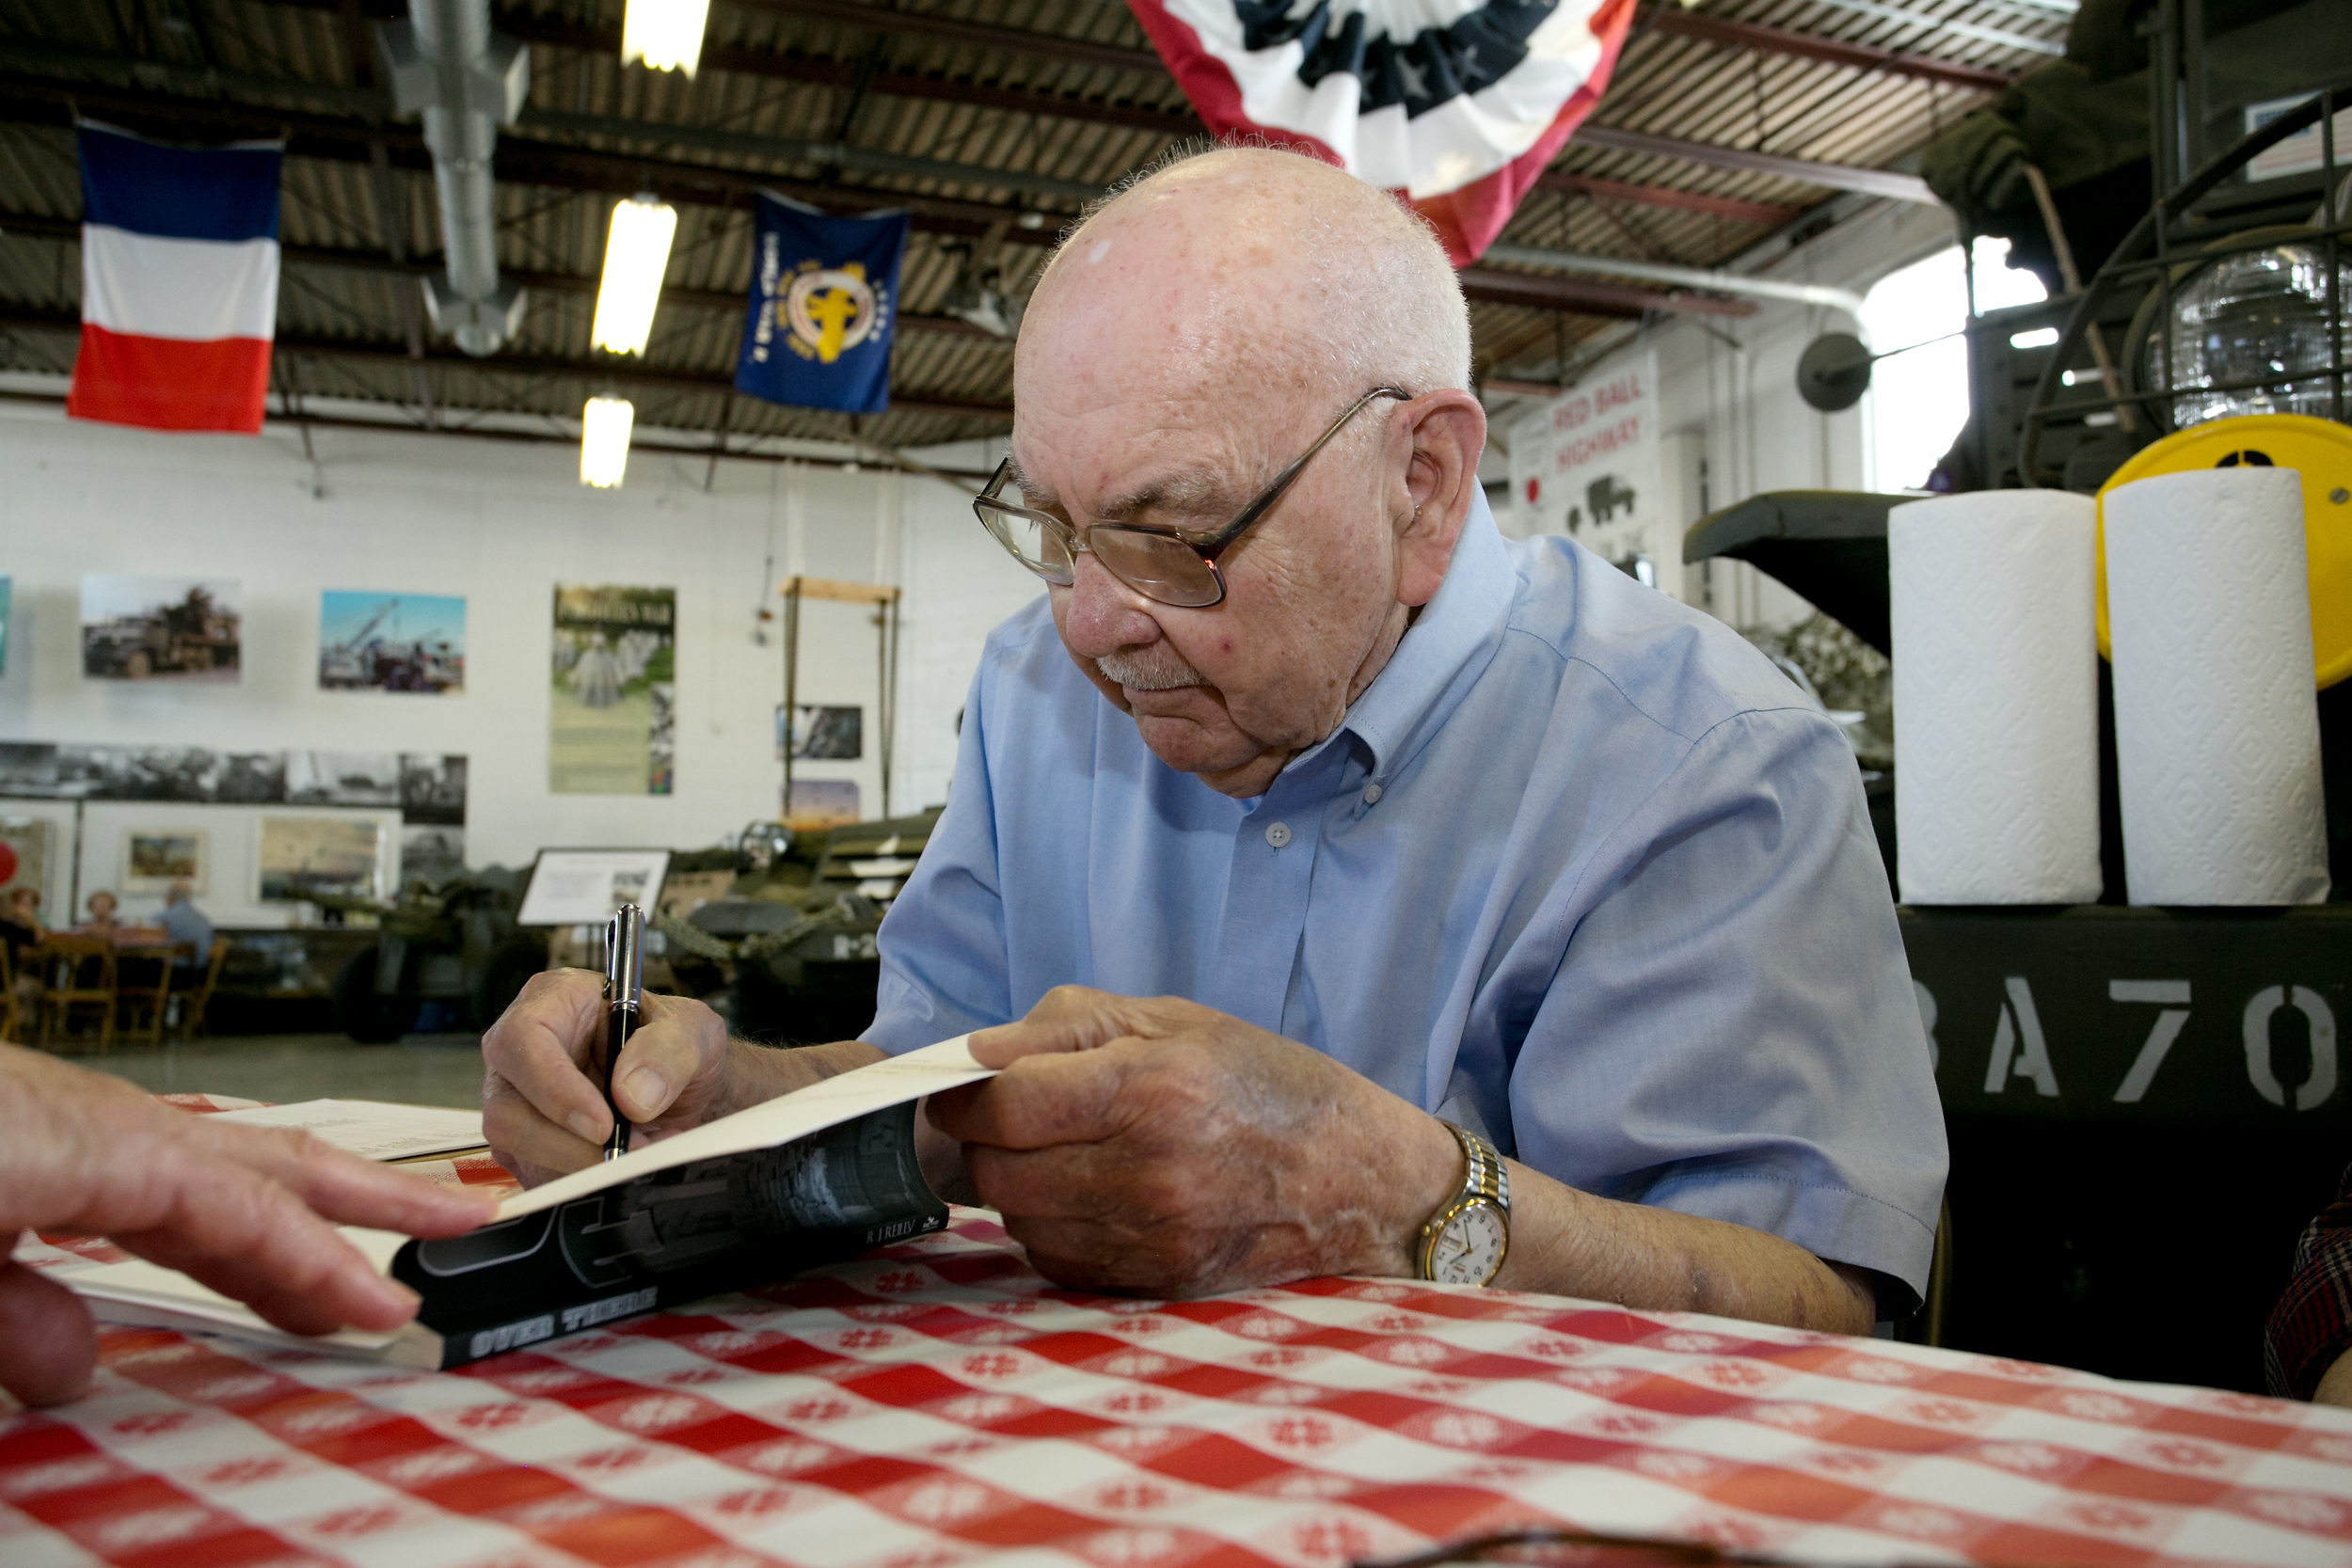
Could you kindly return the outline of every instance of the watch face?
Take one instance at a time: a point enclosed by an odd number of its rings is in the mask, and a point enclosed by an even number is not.
[[[1491,1202],[1480,1201],[1465,1206],[1447,1219],[1430,1248],[1430,1274],[1437,1282],[1485,1285],[1501,1268],[1508,1238],[1506,1218]]]

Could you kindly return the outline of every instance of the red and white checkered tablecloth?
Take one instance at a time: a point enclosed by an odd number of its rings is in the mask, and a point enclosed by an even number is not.
[[[1852,1561],[2352,1563],[2352,1414],[2214,1391],[2139,1385],[1984,1356],[1498,1291],[1336,1278],[1180,1305],[1085,1296],[1047,1286],[988,1214],[960,1210],[951,1230],[757,1292],[729,1296],[437,1375],[150,1331],[107,1331],[96,1391],[62,1411],[0,1415],[0,1563],[384,1565],[930,1568],[1009,1551],[1025,1563],[1143,1568],[1210,1562],[1332,1565],[1526,1521],[1706,1540],[1783,1556]]]

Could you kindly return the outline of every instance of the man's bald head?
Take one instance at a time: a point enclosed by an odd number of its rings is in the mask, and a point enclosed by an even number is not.
[[[1327,736],[1387,661],[1417,609],[1434,597],[1474,496],[1486,420],[1467,386],[1470,346],[1465,305],[1446,256],[1418,218],[1347,173],[1296,154],[1242,148],[1207,153],[1166,166],[1110,200],[1065,241],[1029,301],[1018,343],[1010,475],[1025,505],[1057,515],[1088,538],[1104,523],[1204,542],[1249,515],[1248,531],[1212,550],[1223,597],[1188,608],[1114,570],[1082,540],[1052,598],[1056,625],[1073,658],[1164,762],[1236,799],[1260,794],[1291,756]],[[1320,451],[1267,511],[1248,514],[1254,496],[1311,450]],[[1317,438],[1352,407],[1346,430],[1320,447]]]
[[[1470,385],[1469,313],[1451,263],[1423,221],[1381,190],[1312,157],[1269,149],[1230,148],[1196,154],[1163,166],[1102,203],[1064,240],[1030,300],[1016,363],[1016,404],[1023,380],[1061,372],[1074,354],[1121,378],[1146,374],[1178,399],[1247,375],[1255,392],[1296,395],[1317,406],[1386,383],[1416,394]]]

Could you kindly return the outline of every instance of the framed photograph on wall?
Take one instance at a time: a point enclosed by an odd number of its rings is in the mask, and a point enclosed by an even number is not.
[[[260,816],[257,825],[255,900],[262,902],[310,901],[320,895],[370,897],[385,896],[389,875],[386,824],[370,817],[280,815]]]
[[[206,894],[210,860],[208,832],[203,829],[138,827],[123,831],[119,891],[134,895],[162,895],[176,882],[186,882],[193,893]]]
[[[236,580],[90,574],[81,583],[81,633],[84,676],[92,679],[236,683],[241,664],[241,586]]]
[[[52,879],[50,875],[52,825],[44,819],[0,815],[0,843],[8,846],[14,860],[13,873],[0,883],[0,893],[22,887],[30,889],[40,895],[44,905],[48,902]]]

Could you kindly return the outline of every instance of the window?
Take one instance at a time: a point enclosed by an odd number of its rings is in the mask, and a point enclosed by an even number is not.
[[[1874,491],[1920,490],[1966,421],[1969,404],[1965,343],[1954,335],[1965,326],[1968,294],[1957,245],[1882,278],[1866,295],[1862,316],[1864,334],[1875,352],[1910,349],[1875,364],[1866,404],[1867,483]],[[2007,269],[2008,240],[1979,237],[1973,247],[1979,311],[2036,302],[2048,297],[2038,277],[2029,272]]]

